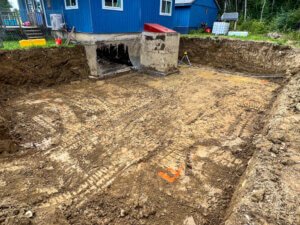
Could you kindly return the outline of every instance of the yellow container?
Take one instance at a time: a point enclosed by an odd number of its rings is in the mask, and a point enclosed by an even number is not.
[[[20,46],[23,47],[28,47],[32,46],[32,44],[30,40],[23,40],[19,41]]]
[[[19,41],[20,46],[23,47],[41,46],[45,46],[47,42],[46,41],[45,39],[34,39],[30,40],[23,40]]]

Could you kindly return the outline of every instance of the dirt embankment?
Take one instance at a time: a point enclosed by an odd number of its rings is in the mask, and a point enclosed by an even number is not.
[[[249,165],[232,200],[232,203],[227,212],[226,225],[253,224],[283,224],[287,225],[300,224],[300,211],[299,207],[300,203],[300,169],[299,165],[300,151],[300,72],[297,75],[293,76],[277,98],[271,112],[263,133],[257,136],[255,142],[256,149],[253,158],[250,160]]]
[[[261,42],[247,41],[234,40],[214,38],[181,38],[180,45],[180,56],[182,57],[186,50],[192,63],[220,68],[233,70],[239,72],[248,72],[254,75],[263,74],[273,76],[287,73],[290,74],[295,74],[300,65],[300,61],[296,56],[298,52],[290,47],[286,46],[281,46],[277,44]]]
[[[72,48],[52,48],[9,51],[0,51],[0,111],[1,115],[0,120],[0,154],[5,153],[12,153],[18,150],[11,138],[9,130],[11,126],[10,121],[10,114],[5,109],[5,105],[6,101],[13,98],[18,95],[28,92],[28,89],[39,87],[46,87],[54,85],[87,78],[89,74],[89,69],[86,60],[84,48],[79,46]]]
[[[12,51],[0,51],[0,83],[18,86],[24,85],[39,86],[49,86],[66,82],[87,78],[89,74],[89,71],[85,55],[84,48],[79,46],[72,48],[48,48],[42,49],[40,48],[36,49]]]
[[[300,198],[300,169],[299,165],[300,153],[300,59],[299,50],[293,49],[289,47],[268,43],[220,39],[182,38],[180,52],[181,56],[187,50],[192,63],[211,66],[218,68],[234,70],[240,72],[248,72],[252,75],[269,75],[269,77],[286,74],[282,89],[278,94],[268,117],[264,122],[265,123],[263,131],[255,137],[253,141],[254,155],[249,162],[246,170],[241,178],[233,196],[231,202],[228,206],[226,215],[223,221],[224,225],[257,224],[274,224],[287,225],[300,224]]]

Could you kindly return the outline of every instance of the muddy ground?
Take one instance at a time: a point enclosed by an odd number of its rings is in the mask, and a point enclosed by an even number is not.
[[[64,224],[172,224],[177,225],[228,224],[298,224],[299,215],[299,141],[300,127],[299,75],[296,69],[297,62],[280,70],[283,64],[273,64],[267,71],[258,66],[256,70],[246,70],[247,74],[214,69],[210,67],[180,67],[180,73],[166,77],[155,77],[143,74],[133,73],[103,81],[85,80],[87,71],[83,51],[76,49],[72,54],[64,53],[66,59],[74,57],[74,61],[82,63],[76,78],[75,72],[58,85],[60,78],[72,64],[61,64],[60,69],[48,74],[44,79],[31,75],[28,82],[16,75],[17,85],[12,85],[8,72],[2,73],[1,113],[0,184],[0,225],[27,224],[57,225]],[[253,76],[278,74],[285,79],[261,79],[248,76],[251,71]],[[287,49],[286,57],[296,61],[293,49]],[[230,68],[235,71],[243,71],[243,61],[238,66]],[[197,57],[190,56],[193,63],[200,64]],[[255,67],[257,60],[248,60]],[[240,43],[245,54],[245,43]],[[214,67],[225,68],[212,63]],[[227,54],[232,55],[236,48]],[[53,65],[49,57],[49,65]]]

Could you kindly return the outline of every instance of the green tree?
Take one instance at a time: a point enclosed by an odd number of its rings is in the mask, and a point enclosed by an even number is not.
[[[12,7],[8,0],[0,0],[0,10],[10,10]]]
[[[296,10],[300,8],[300,0],[217,0],[222,9],[221,10],[222,13],[226,4],[226,11],[238,11],[242,17],[247,17],[243,19],[250,19],[248,20],[255,19],[260,20],[262,17],[262,20],[270,20],[282,13],[291,11]]]

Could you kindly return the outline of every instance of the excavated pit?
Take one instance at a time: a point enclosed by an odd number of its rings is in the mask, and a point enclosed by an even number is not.
[[[0,60],[2,90],[1,110],[5,112],[0,126],[1,140],[9,140],[17,151],[3,150],[0,154],[0,224],[177,224],[237,224],[239,208],[237,202],[248,194],[239,184],[244,178],[249,161],[257,150],[257,136],[263,134],[265,125],[270,119],[269,114],[273,104],[282,87],[277,80],[273,82],[272,73],[286,78],[286,71],[290,76],[296,73],[296,65],[282,69],[283,64],[263,65],[263,69],[248,57],[247,74],[224,70],[223,63],[218,61],[209,65],[223,70],[207,67],[180,67],[180,74],[163,77],[155,77],[143,74],[133,73],[103,81],[96,81],[85,80],[88,71],[82,48],[74,49],[45,49],[40,57],[47,57],[47,65],[34,64],[38,69],[30,73],[26,81],[26,72],[14,76],[14,63],[19,62],[23,52],[16,52],[18,57],[14,58],[14,52],[0,52],[0,57],[6,56],[7,60],[5,64]],[[32,68],[31,61],[38,52],[24,52],[27,59],[21,64],[15,67],[19,71],[23,71],[23,67]],[[228,48],[227,55],[232,54],[239,50],[246,52],[245,42],[236,42],[235,48]],[[203,57],[190,55],[193,64],[203,64]],[[242,59],[241,66],[236,61],[233,70],[241,72],[246,68]],[[181,52],[191,45],[191,40],[182,39]],[[202,49],[202,40],[192,40],[194,48]],[[281,50],[291,60],[294,53],[291,49]],[[70,69],[74,73],[61,81],[61,77]],[[254,76],[266,74],[268,79],[248,77],[249,73]],[[48,54],[52,51],[59,51],[58,55],[50,59]],[[214,58],[218,54],[213,47],[209,57]],[[65,63],[59,63],[62,54],[67,54],[63,59]],[[269,50],[276,54],[278,49],[274,49]],[[214,46],[211,39],[207,44]],[[234,45],[229,41],[225,46]],[[40,71],[42,67],[47,67],[45,71]],[[36,78],[34,73],[42,75]],[[250,45],[255,48],[255,42]],[[17,81],[10,77],[17,77]],[[267,54],[260,53],[261,57]]]

